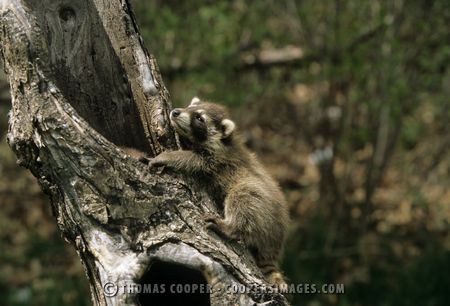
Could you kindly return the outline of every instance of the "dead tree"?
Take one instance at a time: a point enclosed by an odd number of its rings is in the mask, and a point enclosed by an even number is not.
[[[30,169],[51,199],[52,209],[62,234],[76,249],[84,266],[90,286],[94,305],[110,305],[169,304],[181,295],[173,296],[170,284],[205,284],[202,295],[184,295],[182,305],[287,305],[286,299],[281,294],[259,289],[266,285],[250,254],[240,244],[224,241],[204,228],[203,215],[220,212],[199,183],[168,171],[149,171],[144,164],[125,155],[117,146],[129,146],[150,152],[153,156],[166,149],[177,149],[177,143],[167,118],[171,105],[154,58],[144,48],[136,23],[127,0],[82,0],[76,1],[54,0],[0,0],[2,54],[11,87],[12,111],[9,120],[8,142],[17,155],[19,164]],[[147,294],[141,285],[149,283],[155,286],[165,284],[165,294]]]

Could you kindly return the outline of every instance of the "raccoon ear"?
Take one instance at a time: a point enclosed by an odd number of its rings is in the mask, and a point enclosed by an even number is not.
[[[196,96],[194,97],[193,97],[191,101],[189,106],[193,106],[197,105],[202,101]]]
[[[235,124],[232,120],[228,119],[223,119],[221,123],[221,124],[223,128],[223,138],[225,138],[231,135],[235,128]]]

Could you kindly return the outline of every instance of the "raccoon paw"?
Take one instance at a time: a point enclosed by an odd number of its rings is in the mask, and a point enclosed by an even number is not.
[[[287,291],[287,288],[288,286],[282,274],[278,271],[274,271],[265,276],[266,280],[271,284],[273,288],[277,290],[279,292],[283,292]]]
[[[234,241],[239,241],[239,239],[233,232],[228,225],[223,222],[223,219],[218,218],[214,216],[206,216],[204,219],[206,223],[206,229],[211,231],[215,233],[222,238],[227,240]]]
[[[207,223],[212,223],[217,224],[218,218],[216,216],[212,215],[207,215],[202,219]]]
[[[206,229],[210,230],[216,233],[216,234],[223,235],[223,233],[220,228],[217,224],[213,222],[210,222],[206,224]]]
[[[214,232],[220,236],[225,236],[225,234],[220,225],[220,221],[217,217],[210,215],[203,218],[206,223],[206,229],[210,230]]]
[[[165,161],[157,157],[149,159],[148,160],[148,164],[149,168],[153,168],[161,166],[163,166],[165,165]]]

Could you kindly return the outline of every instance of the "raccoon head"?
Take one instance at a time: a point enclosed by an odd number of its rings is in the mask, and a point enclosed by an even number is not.
[[[199,146],[206,149],[217,149],[223,146],[230,141],[236,126],[233,121],[229,119],[229,114],[225,107],[212,103],[202,101],[195,96],[188,107],[184,108],[177,108],[171,111],[170,118],[172,125],[180,137],[187,140],[195,146]]]

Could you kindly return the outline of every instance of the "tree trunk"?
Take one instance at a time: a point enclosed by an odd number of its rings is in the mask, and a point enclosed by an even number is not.
[[[165,149],[177,149],[177,141],[167,119],[170,107],[169,96],[162,82],[155,60],[144,48],[128,0],[82,0],[76,1],[54,0],[0,0],[2,53],[11,88],[12,110],[9,121],[8,142],[17,155],[20,164],[30,169],[38,179],[44,191],[50,195],[53,211],[63,235],[76,249],[84,266],[90,285],[94,305],[168,305],[182,298],[182,305],[287,305],[285,298],[277,292],[255,290],[267,285],[249,253],[239,244],[224,241],[204,228],[203,215],[218,212],[215,205],[194,180],[166,171],[150,171],[145,165],[123,153],[117,146],[135,147],[155,155]],[[172,284],[201,284],[206,294],[170,294],[180,289]],[[246,286],[246,291],[238,290],[237,286]],[[151,290],[152,294],[141,292]]]

